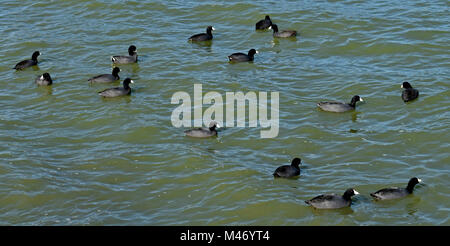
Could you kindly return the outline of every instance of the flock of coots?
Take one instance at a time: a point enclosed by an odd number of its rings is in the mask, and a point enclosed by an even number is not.
[[[97,93],[101,96],[106,97],[115,97],[127,95],[131,95],[131,88],[129,84],[134,82],[130,78],[126,78],[123,82],[123,87],[118,87],[106,89]],[[120,69],[119,67],[114,67],[111,74],[102,74],[88,79],[89,82],[94,83],[107,83],[114,82],[120,79],[119,75]],[[130,56],[112,56],[111,61],[115,64],[121,64],[136,63],[138,60],[137,50],[135,46],[131,45],[128,50]],[[13,69],[20,70],[37,65],[38,63],[37,57],[42,54],[38,51],[35,51],[32,55],[31,59],[22,61],[17,63]],[[52,84],[53,82],[49,73],[45,73],[36,78],[35,81],[36,84],[42,86],[47,86]]]
[[[351,197],[359,194],[355,189],[350,188],[345,191],[343,195],[329,194],[325,194],[317,196],[304,202],[315,208],[322,209],[333,209],[351,206]],[[401,198],[413,193],[414,186],[422,181],[415,177],[410,179],[406,188],[396,188],[398,187],[385,188],[370,194],[375,200],[385,200]],[[317,105],[321,110],[338,113],[350,111],[355,109],[356,103],[363,100],[360,96],[354,95],[349,103],[337,102],[332,101],[320,102]],[[273,37],[280,38],[288,38],[297,36],[297,31],[293,30],[285,30],[279,31],[278,26],[272,22],[268,14],[264,19],[257,22],[255,26],[255,30],[273,30]],[[277,168],[272,175],[276,178],[292,178],[300,175],[300,170],[301,158],[293,158],[291,165],[284,165]],[[115,97],[128,95],[132,94],[130,84],[134,81],[127,77],[123,82],[123,87],[118,87],[106,89],[97,93],[103,97]],[[207,128],[196,128],[185,131],[186,136],[201,138],[212,137],[217,136],[217,129],[221,127],[213,120]],[[136,63],[138,60],[137,49],[134,45],[130,45],[128,51],[128,56],[112,56],[111,60],[113,64],[123,64]],[[114,67],[111,74],[103,74],[90,78],[88,81],[92,83],[109,83],[114,82],[120,79],[119,75],[120,67]],[[401,88],[404,88],[401,96],[404,102],[409,102],[419,97],[419,90],[413,88],[409,82],[403,82]],[[250,49],[247,54],[243,53],[234,53],[228,56],[229,62],[248,62],[254,60],[254,55],[259,53],[254,49]],[[34,66],[38,64],[37,57],[42,54],[39,51],[35,51],[30,59],[22,61],[16,64],[14,69],[19,70]],[[211,25],[206,28],[206,33],[202,33],[191,36],[187,41],[194,42],[201,42],[213,39],[212,31],[215,30]],[[53,82],[49,73],[45,73],[35,79],[35,83],[40,86],[51,86]]]
[[[317,196],[309,200],[304,202],[318,209],[333,209],[345,207],[349,207],[351,204],[351,197],[360,194],[354,189],[349,187],[342,196],[334,194],[326,194]],[[387,188],[382,189],[369,194],[377,200],[389,200],[394,199],[401,198],[413,193],[414,186],[422,181],[415,177],[410,179],[406,188],[399,188],[395,187]],[[284,165],[279,167],[274,171],[273,176],[276,178],[292,178],[296,177],[300,175],[300,170],[301,158],[294,158],[291,163],[291,165]]]

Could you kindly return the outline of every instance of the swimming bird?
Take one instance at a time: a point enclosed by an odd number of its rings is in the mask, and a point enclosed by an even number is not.
[[[254,49],[250,49],[248,52],[248,54],[240,53],[233,53],[232,55],[228,56],[229,61],[236,62],[240,62],[253,61],[254,59],[254,55],[260,53]]]
[[[316,105],[320,108],[325,111],[334,112],[344,112],[352,110],[354,110],[356,106],[356,102],[361,101],[363,101],[364,100],[357,95],[354,95],[350,103],[334,102],[320,102]]]
[[[123,82],[123,87],[120,87],[110,88],[97,93],[103,97],[116,97],[120,96],[129,95],[131,94],[131,89],[129,85],[130,83],[134,83],[134,81],[129,78],[126,78]]]
[[[43,75],[39,76],[35,79],[35,83],[39,85],[44,86],[50,85],[52,84],[52,80],[50,74],[48,73],[44,73]]]
[[[137,49],[134,45],[130,45],[128,50],[129,56],[112,56],[111,59],[113,63],[118,64],[136,63],[138,60]]]
[[[121,71],[119,67],[114,67],[111,74],[104,74],[93,77],[88,80],[89,81],[92,83],[95,82],[102,83],[113,82],[119,80],[120,78],[118,74]]]
[[[20,61],[22,62],[17,63],[13,69],[19,70],[24,69],[28,67],[30,67],[38,64],[38,62],[37,57],[42,54],[38,51],[35,51],[32,55],[31,59]]]
[[[421,182],[421,179],[419,179],[415,177],[414,177],[410,179],[406,188],[399,188],[395,187],[387,188],[382,189],[370,194],[373,197],[378,200],[385,200],[401,198],[413,193],[413,188],[414,190],[415,185]]]
[[[403,90],[402,94],[402,98],[404,102],[407,102],[415,99],[418,98],[419,94],[419,92],[418,90],[413,88],[410,83],[405,81],[401,86],[401,88],[403,88],[406,90]]]
[[[217,136],[217,132],[216,128],[220,128],[220,125],[214,121],[213,121],[209,123],[209,128],[198,128],[187,130],[185,132],[186,136],[201,138],[211,137],[213,136]]]
[[[299,166],[301,163],[301,159],[299,158],[294,158],[291,163],[291,165],[284,165],[277,168],[273,174],[274,177],[279,177],[288,178],[300,175],[300,170]]]
[[[266,14],[265,19],[258,21],[255,26],[256,30],[263,30],[269,28],[272,24],[271,20],[268,14],[267,16]]]
[[[213,38],[212,31],[216,29],[215,28],[211,26],[208,26],[206,30],[206,33],[202,33],[194,35],[189,38],[189,41],[203,41],[212,40]]]
[[[352,203],[351,197],[355,195],[360,194],[357,191],[352,188],[346,190],[344,194],[342,196],[334,194],[326,194],[317,196],[309,200],[305,201],[305,203],[310,205],[318,209],[335,209],[340,208],[347,207],[351,206],[351,201]]]
[[[276,24],[272,24],[269,28],[269,29],[273,29],[273,37],[286,38],[291,37],[295,37],[297,35],[297,31],[293,30],[284,30],[280,32],[279,33],[278,26]]]

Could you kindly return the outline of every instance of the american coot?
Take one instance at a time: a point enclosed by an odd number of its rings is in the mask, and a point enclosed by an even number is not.
[[[301,159],[299,158],[294,158],[291,163],[291,165],[284,165],[277,168],[273,174],[274,177],[280,177],[287,178],[296,176],[300,175],[300,170],[299,166],[301,162]]]
[[[413,188],[414,190],[415,185],[421,182],[421,180],[415,177],[414,177],[410,179],[406,188],[396,188],[398,187],[385,188],[370,194],[370,195],[376,199],[381,200],[385,200],[401,198],[413,193]]]
[[[279,33],[278,26],[276,24],[272,24],[269,28],[269,29],[273,29],[273,37],[286,38],[291,37],[295,37],[297,34],[298,33],[294,30],[284,30],[280,32]]]
[[[88,82],[89,80],[92,84],[93,82],[102,83],[113,82],[120,79],[119,75],[117,74],[121,71],[119,67],[114,67],[111,74],[105,74],[99,75],[89,79]]]
[[[198,128],[187,130],[185,132],[186,136],[194,137],[199,138],[204,138],[208,137],[217,136],[217,132],[216,128],[220,128],[220,125],[214,121],[213,121],[209,123],[209,128]]]
[[[110,88],[97,93],[100,94],[98,95],[105,97],[116,97],[120,96],[129,95],[131,94],[131,89],[129,85],[130,83],[134,83],[134,81],[129,78],[126,78],[123,82],[123,87],[120,87]]]
[[[352,201],[351,198],[353,196],[359,194],[357,191],[352,188],[346,190],[344,194],[342,196],[334,194],[330,194],[320,195],[316,197],[306,201],[304,202],[306,203],[314,207],[314,208],[323,209],[335,209],[344,207],[348,207],[350,206]]]
[[[256,30],[263,30],[269,28],[272,24],[271,20],[269,16],[270,15],[266,15],[264,20],[261,20],[257,22],[255,26]]]
[[[30,67],[38,64],[38,62],[37,57],[42,54],[38,51],[36,51],[32,54],[32,58],[27,60],[22,61],[16,64],[14,68],[13,69],[19,70],[24,69],[28,67]]]
[[[254,55],[260,53],[254,49],[250,49],[248,52],[248,54],[240,53],[233,53],[232,55],[228,56],[229,61],[236,62],[240,62],[253,61],[254,59]]]
[[[340,102],[320,102],[316,105],[320,108],[325,111],[334,112],[344,112],[352,110],[354,110],[356,105],[356,102],[361,101],[363,101],[364,100],[357,95],[355,95],[349,104]]]
[[[137,51],[136,47],[133,45],[131,45],[128,50],[129,56],[112,56],[111,59],[113,63],[118,64],[136,63],[138,58]]]
[[[35,83],[39,85],[44,86],[50,85],[52,84],[52,80],[50,74],[48,73],[44,73],[43,75],[39,76],[35,79]]]
[[[405,89],[402,93],[402,98],[404,102],[407,102],[415,99],[419,96],[419,92],[418,90],[413,88],[409,82],[403,82],[402,86],[400,87]]]
[[[213,38],[212,31],[216,29],[215,28],[211,26],[208,26],[206,30],[206,33],[202,33],[194,35],[189,38],[189,41],[203,41],[212,40]]]

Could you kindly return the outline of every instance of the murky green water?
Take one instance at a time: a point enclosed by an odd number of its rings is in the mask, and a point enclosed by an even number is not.
[[[449,1],[257,1],[126,1],[2,1],[0,5],[0,79],[0,225],[450,225],[449,138],[449,76],[450,24]],[[280,133],[275,139],[259,139],[260,128],[227,128],[220,131],[218,138],[200,140],[184,137],[183,129],[171,126],[170,116],[176,105],[170,104],[172,93],[186,90],[192,97],[194,83],[203,84],[203,92],[267,91],[280,93]],[[122,66],[121,78],[131,77],[135,82],[131,97],[109,100],[100,99],[96,92],[119,84],[88,85],[87,78],[111,71],[110,55],[125,54],[129,44],[137,45],[140,58],[139,64]],[[341,193],[350,186],[359,191],[351,208],[334,211],[315,211],[302,201],[324,193]],[[368,193],[389,186],[404,186],[413,175],[425,181],[416,187],[414,195],[398,201],[374,203]],[[293,29],[301,33],[296,40],[274,40],[269,32],[255,32],[253,25],[268,13],[281,29]],[[315,103],[326,99],[348,101],[357,93],[367,102],[358,105],[356,112],[341,114],[318,111]],[[290,180],[274,180],[271,174],[278,166],[288,164],[296,155],[304,161],[301,178]],[[260,51],[253,64],[232,65],[227,63],[227,55],[236,52],[247,52],[251,47]],[[207,25],[215,26],[214,39],[208,46],[187,43],[188,36],[204,31]],[[400,98],[400,84],[406,80],[420,90],[420,99],[406,105]],[[17,72],[10,69],[19,61],[30,57],[34,50],[41,50],[39,68]],[[54,85],[47,89],[33,85],[34,77],[48,71],[54,79]]]

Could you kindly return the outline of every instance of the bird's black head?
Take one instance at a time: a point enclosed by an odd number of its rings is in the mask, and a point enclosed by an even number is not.
[[[291,166],[296,167],[298,168],[301,163],[301,159],[299,158],[294,158],[291,163]]]
[[[123,87],[126,89],[130,88],[129,84],[132,83],[134,83],[134,81],[129,78],[126,78],[123,82]]]
[[[421,180],[416,177],[414,177],[409,180],[406,190],[407,189],[411,194],[413,190],[415,186],[415,185],[421,182]]]
[[[209,129],[212,131],[216,129],[216,128],[220,128],[220,126],[217,122],[213,121],[211,121],[209,125]]]
[[[248,53],[248,56],[252,57],[259,52],[254,49],[250,49]]]
[[[270,22],[270,19],[269,15],[266,15],[265,18],[265,20],[269,20]]]
[[[112,75],[117,76],[119,75],[117,74],[121,71],[119,67],[114,67],[112,71]]]
[[[52,81],[51,77],[49,73],[45,73],[42,75],[44,79],[48,81]]]
[[[211,34],[212,31],[215,30],[213,26],[208,26],[206,30],[207,33],[210,34]]]
[[[41,54],[39,51],[35,51],[32,55],[32,60],[35,60],[36,61],[38,56]]]
[[[352,97],[350,105],[354,107],[356,103],[356,102],[360,101],[364,101],[363,100],[360,96],[356,95]]]
[[[350,188],[346,190],[343,196],[345,200],[346,198],[347,200],[351,199],[352,196],[359,194],[355,189],[351,188]]]
[[[411,84],[410,83],[405,81],[405,83],[404,81],[401,87],[401,88],[408,89],[412,88]]]
[[[132,45],[130,46],[129,47],[128,52],[130,56],[133,56],[136,52],[137,49],[136,46]]]

